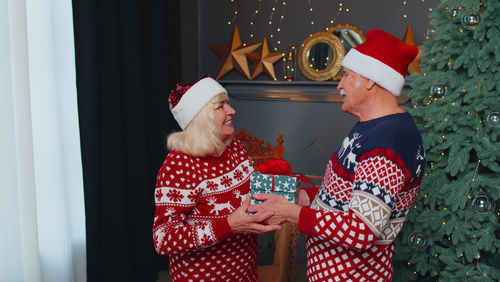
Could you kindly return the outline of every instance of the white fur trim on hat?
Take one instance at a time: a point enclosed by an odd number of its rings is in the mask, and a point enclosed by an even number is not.
[[[396,96],[399,96],[404,85],[405,79],[400,73],[382,62],[370,56],[364,54],[352,48],[344,58],[342,66],[351,70],[367,78],[372,80]]]
[[[184,130],[191,121],[210,100],[217,95],[223,93],[227,94],[226,89],[211,77],[206,77],[197,82],[186,91],[176,106],[171,111],[174,117],[182,129]]]

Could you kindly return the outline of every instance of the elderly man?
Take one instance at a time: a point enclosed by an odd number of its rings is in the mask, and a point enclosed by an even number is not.
[[[344,98],[342,110],[358,117],[359,121],[329,160],[321,187],[318,191],[300,189],[298,205],[290,203],[279,195],[258,194],[254,197],[266,202],[248,207],[250,212],[267,210],[275,212],[269,223],[291,222],[298,223],[299,231],[307,235],[307,271],[308,281],[390,281],[393,275],[392,258],[394,251],[394,239],[400,231],[418,192],[425,165],[425,154],[420,135],[411,116],[400,107],[397,99],[404,84],[407,68],[419,51],[382,30],[370,30],[366,42],[349,51],[342,63],[344,76],[337,86]]]

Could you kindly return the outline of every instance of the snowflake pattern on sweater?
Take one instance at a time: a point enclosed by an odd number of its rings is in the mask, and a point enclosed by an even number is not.
[[[233,233],[227,221],[227,216],[240,206],[250,193],[249,181],[253,168],[245,149],[239,140],[234,139],[220,157],[192,157],[175,150],[170,151],[159,171],[154,195],[156,207],[153,229],[153,237],[156,250],[160,255],[169,255],[170,274],[173,281],[257,281],[257,235]]]
[[[394,251],[394,239],[401,229],[408,213],[415,200],[425,167],[425,154],[420,135],[411,116],[406,112],[387,116],[356,124],[342,144],[332,156],[328,163],[322,184],[310,208],[302,207],[299,219],[299,230],[307,235],[307,275],[309,281],[391,281],[393,272],[392,265],[392,258]]]

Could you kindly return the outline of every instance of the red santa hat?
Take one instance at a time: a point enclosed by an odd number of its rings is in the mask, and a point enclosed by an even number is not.
[[[187,83],[186,84],[178,83],[175,89],[170,92],[169,99],[169,107],[174,117],[182,129],[184,130],[191,121],[210,100],[217,95],[223,93],[227,94],[226,89],[215,80],[207,75],[204,75],[198,80]]]
[[[404,85],[406,75],[408,66],[418,54],[418,48],[407,44],[395,37],[381,30],[370,30],[367,34],[365,42],[350,50],[345,57],[341,65],[367,78],[372,80],[396,96],[399,96]]]

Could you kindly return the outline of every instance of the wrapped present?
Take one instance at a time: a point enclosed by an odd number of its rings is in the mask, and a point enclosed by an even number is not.
[[[296,173],[292,173],[290,164],[284,160],[272,159],[261,162],[257,164],[258,172],[252,174],[250,182],[251,190],[251,198],[252,204],[257,204],[263,202],[253,198],[253,194],[258,193],[272,193],[284,196],[289,202],[295,202],[295,196],[298,183],[298,179],[302,179],[301,175]]]
[[[251,173],[250,183],[251,193],[251,204],[258,204],[262,202],[262,201],[254,199],[253,194],[258,193],[264,193],[268,194],[272,193],[284,196],[287,200],[291,202],[295,202],[295,194],[297,187],[297,178],[293,176],[289,176],[257,173]]]

